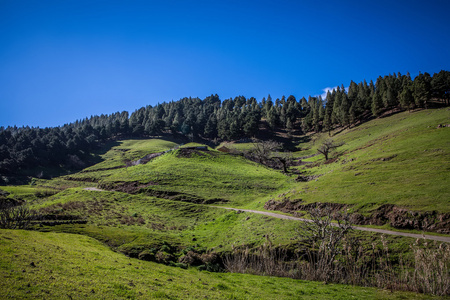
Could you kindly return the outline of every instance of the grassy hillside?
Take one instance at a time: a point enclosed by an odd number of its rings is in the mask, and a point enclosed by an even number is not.
[[[265,242],[267,236],[275,243],[288,243],[295,232],[296,222],[287,220],[281,220],[264,216],[245,213],[239,213],[205,205],[146,196],[144,194],[130,195],[122,192],[88,191],[78,187],[66,190],[44,200],[40,199],[33,201],[32,208],[38,210],[44,215],[49,215],[59,219],[86,220],[86,225],[78,225],[68,224],[39,229],[82,234],[96,238],[127,254],[133,253],[137,255],[145,249],[157,247],[166,242],[177,248],[185,248],[192,245],[209,249],[214,248],[218,251],[230,251],[232,246],[247,245],[259,245]]]
[[[175,142],[159,139],[152,139],[150,140],[126,140],[119,142],[119,145],[113,147],[103,155],[100,155],[102,162],[90,167],[85,169],[85,171],[93,171],[95,170],[113,168],[123,166],[125,165],[127,161],[134,161],[139,159],[143,157],[148,154],[160,152],[165,151],[172,148],[178,146]]]
[[[304,171],[303,175],[320,176],[315,180],[305,183],[300,183],[287,196],[293,199],[301,199],[307,203],[314,202],[325,202],[349,204],[354,205],[355,210],[367,211],[388,203],[418,211],[431,211],[450,212],[450,180],[448,176],[450,169],[450,127],[436,128],[440,124],[450,124],[450,112],[447,108],[409,113],[405,112],[384,118],[376,119],[356,127],[333,133],[330,138],[327,133],[313,135],[310,142],[298,145],[301,150],[295,155],[304,156],[315,153],[325,139],[332,138],[336,143],[345,142],[332,155],[334,162],[326,164],[322,155],[303,160],[312,163],[298,169]]]
[[[186,267],[182,260],[190,250],[198,255],[206,255],[212,251],[222,254],[237,248],[254,248],[267,243],[291,250],[297,248],[298,222],[289,220],[282,220],[260,215],[225,210],[219,206],[262,209],[268,200],[300,200],[304,204],[318,202],[347,204],[349,211],[367,214],[387,203],[418,211],[450,212],[450,183],[448,176],[450,169],[450,127],[438,128],[438,124],[450,124],[450,112],[447,108],[398,114],[373,120],[353,128],[332,132],[331,138],[337,143],[343,143],[326,163],[321,155],[303,159],[304,164],[292,168],[287,175],[233,154],[223,153],[210,148],[206,150],[190,149],[201,144],[189,144],[175,150],[176,142],[159,139],[121,141],[102,151],[103,161],[78,173],[48,180],[33,180],[30,185],[2,187],[10,199],[24,200],[43,216],[43,223],[33,228],[42,232],[1,230],[0,237],[1,272],[7,280],[3,283],[0,296],[23,298],[43,297],[48,298],[158,298],[277,299],[346,299],[350,296],[359,299],[421,298],[420,295],[389,293],[374,290],[269,277],[263,278],[246,275],[200,272],[194,266],[186,270],[128,258],[122,255]],[[329,137],[327,132],[300,137],[295,157],[310,156]],[[392,260],[398,263],[400,257],[411,258],[412,239],[393,236],[382,240],[389,242]],[[354,232],[350,237],[374,253],[382,248],[379,236],[369,233]],[[136,165],[126,164],[150,154],[166,152],[144,164]],[[227,144],[248,151],[250,144]],[[302,182],[296,180],[299,175],[313,180]],[[205,267],[212,271],[216,266],[212,263]],[[101,190],[85,190],[89,187]]]
[[[152,191],[184,194],[186,199],[190,196],[195,202],[195,198],[206,200],[213,199],[220,199],[224,202],[230,202],[235,206],[246,205],[251,202],[259,201],[263,202],[272,196],[291,187],[294,182],[290,177],[240,157],[219,152],[212,149],[205,151],[190,151],[182,148],[157,157],[146,164],[125,168],[104,170],[105,162],[92,167],[86,172],[70,175],[70,179],[80,181],[89,181],[96,182],[100,186],[107,187],[112,190],[119,185],[137,183],[145,186],[149,195]],[[108,161],[118,161],[121,154],[117,154],[114,148],[105,155],[109,157]],[[148,144],[152,145],[156,141],[150,140]],[[132,140],[127,143],[132,145]]]
[[[114,252],[94,239],[78,235],[55,233],[44,233],[25,231],[0,230],[0,250],[2,254],[0,260],[0,298],[5,299],[43,299],[202,299],[350,299],[430,299],[430,297],[418,294],[394,292],[350,286],[301,281],[287,278],[265,277],[241,274],[201,272],[194,269],[181,269],[129,258]]]

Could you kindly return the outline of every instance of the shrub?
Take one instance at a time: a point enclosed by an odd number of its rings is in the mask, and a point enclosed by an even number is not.
[[[8,206],[1,207],[0,212],[0,228],[7,229],[27,229],[33,219],[35,219],[36,215],[34,211],[29,209],[28,205]]]

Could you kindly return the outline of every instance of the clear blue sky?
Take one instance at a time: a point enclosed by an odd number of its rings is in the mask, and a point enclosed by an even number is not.
[[[0,0],[0,126],[58,126],[92,115],[126,110],[131,112],[141,107],[192,96],[202,98],[217,93],[222,100],[240,95],[261,99],[269,94],[274,98],[292,95],[298,97],[322,94],[324,88],[372,79],[391,73],[418,75],[419,71],[432,73],[450,69],[450,1],[381,0],[377,1],[291,1],[275,0],[239,1],[235,0],[137,1],[64,0],[48,1]]]

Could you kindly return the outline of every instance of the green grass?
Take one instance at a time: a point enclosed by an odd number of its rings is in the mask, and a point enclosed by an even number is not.
[[[206,199],[220,198],[231,202],[235,206],[250,206],[258,202],[264,202],[281,191],[288,189],[294,183],[292,179],[280,173],[240,157],[222,153],[214,150],[197,152],[190,157],[180,157],[180,149],[163,155],[152,160],[148,164],[113,170],[105,170],[71,175],[71,177],[81,180],[88,178],[98,181],[100,185],[113,185],[122,182],[139,182],[145,184],[150,182],[155,183],[148,189],[159,191],[167,191],[187,194]]]
[[[295,232],[296,225],[295,221],[282,220],[249,213],[240,213],[210,206],[150,197],[140,194],[134,195],[118,192],[107,192],[87,191],[80,188],[73,188],[61,192],[44,200],[39,199],[32,202],[31,208],[38,210],[43,214],[76,216],[89,222],[85,225],[64,225],[45,228],[39,230],[46,230],[75,233],[87,235],[109,244],[114,247],[124,246],[128,249],[148,249],[165,240],[180,247],[186,247],[192,244],[198,244],[203,247],[217,251],[231,251],[231,245],[259,245],[265,242],[265,234],[275,243],[288,243]],[[195,237],[196,243],[191,242]]]
[[[238,246],[256,247],[266,242],[267,235],[273,244],[289,247],[295,242],[297,222],[248,213],[239,213],[212,206],[227,206],[262,210],[266,200],[284,198],[301,199],[307,202],[331,202],[351,204],[355,211],[367,213],[383,204],[391,203],[416,210],[450,212],[450,183],[448,177],[450,169],[450,128],[435,129],[438,123],[450,123],[450,110],[441,109],[398,114],[387,118],[373,120],[357,127],[334,133],[333,140],[346,143],[331,156],[339,158],[335,163],[323,164],[323,156],[316,156],[305,160],[313,163],[313,167],[297,167],[307,175],[323,175],[317,179],[306,183],[238,156],[222,153],[209,148],[209,151],[195,151],[186,157],[182,150],[171,151],[143,165],[114,169],[129,160],[136,160],[150,153],[160,152],[173,148],[177,143],[159,139],[122,141],[101,151],[103,161],[82,172],[49,180],[36,180],[29,186],[2,187],[10,196],[27,200],[32,208],[51,215],[68,215],[86,220],[88,224],[68,224],[36,228],[46,232],[0,231],[1,273],[5,281],[1,283],[0,298],[99,298],[234,299],[362,299],[399,299],[430,298],[421,295],[386,292],[354,287],[305,282],[288,279],[234,274],[223,274],[199,272],[195,269],[185,270],[127,258],[120,253],[136,256],[143,251],[168,245],[176,249],[174,255],[179,255],[184,248],[193,247],[223,252]],[[87,191],[82,188],[100,185],[113,187],[125,183],[153,184],[135,194],[107,191]],[[315,134],[309,142],[298,145],[297,157],[313,154],[329,134]],[[388,237],[394,255],[407,254],[412,238]],[[153,191],[179,193],[180,197],[173,200],[151,197]],[[379,235],[357,232],[358,236],[368,244],[377,242]],[[206,205],[186,202],[197,199],[203,200],[220,199],[227,201]],[[252,144],[232,144],[243,151]],[[183,147],[196,146],[201,144],[190,143]],[[30,267],[32,261],[38,267]]]
[[[6,198],[11,198],[28,202],[32,202],[49,196],[58,192],[51,188],[40,186],[20,185],[22,186],[3,186],[0,188],[10,194]]]
[[[289,195],[293,198],[300,198],[307,202],[330,202],[350,204],[355,205],[355,209],[372,209],[386,203],[393,204],[419,211],[431,211],[450,212],[450,180],[448,176],[450,169],[450,128],[435,128],[439,123],[448,123],[450,119],[450,113],[448,109],[439,109],[411,113],[405,112],[387,118],[377,119],[354,128],[336,134],[333,138],[336,142],[346,142],[332,155],[339,158],[336,162],[326,165],[322,164],[312,168],[303,168],[308,174],[323,175],[315,181],[298,184],[297,190]],[[317,148],[329,134],[316,135],[314,145],[311,141],[308,146]],[[323,156],[317,156],[308,160],[315,162],[323,162]]]
[[[100,163],[85,169],[85,170],[90,171],[101,169],[112,168],[121,166],[125,165],[126,161],[132,161],[137,160],[143,157],[148,154],[160,152],[168,150],[178,145],[174,142],[170,141],[161,139],[143,139],[141,140],[128,140],[120,141],[119,145],[113,147],[108,151],[100,156],[102,160]]]
[[[250,150],[254,148],[254,144],[252,142],[248,143],[229,143],[225,142],[218,146],[217,148],[219,148],[223,146],[227,147],[228,149],[240,151],[246,151]]]
[[[129,258],[114,252],[94,239],[78,235],[58,233],[44,233],[16,230],[0,230],[0,272],[2,279],[0,283],[0,298],[5,299],[93,299],[257,299],[429,299],[433,297],[412,293],[393,292],[368,288],[295,280],[287,278],[266,277],[238,274],[200,272],[193,268],[187,270]]]

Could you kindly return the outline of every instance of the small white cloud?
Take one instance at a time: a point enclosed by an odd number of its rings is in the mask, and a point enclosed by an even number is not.
[[[333,89],[337,89],[337,86],[333,87],[327,87],[321,90],[324,92],[319,96],[321,96],[324,101],[327,95],[327,92],[330,91],[330,93]]]
[[[324,92],[321,94],[320,95],[324,101],[326,100],[327,93],[328,91],[332,92],[332,90],[337,90],[338,86],[334,86],[336,87],[327,87],[321,90]],[[345,91],[348,92],[348,87],[344,87]],[[316,95],[317,98],[319,95]]]

